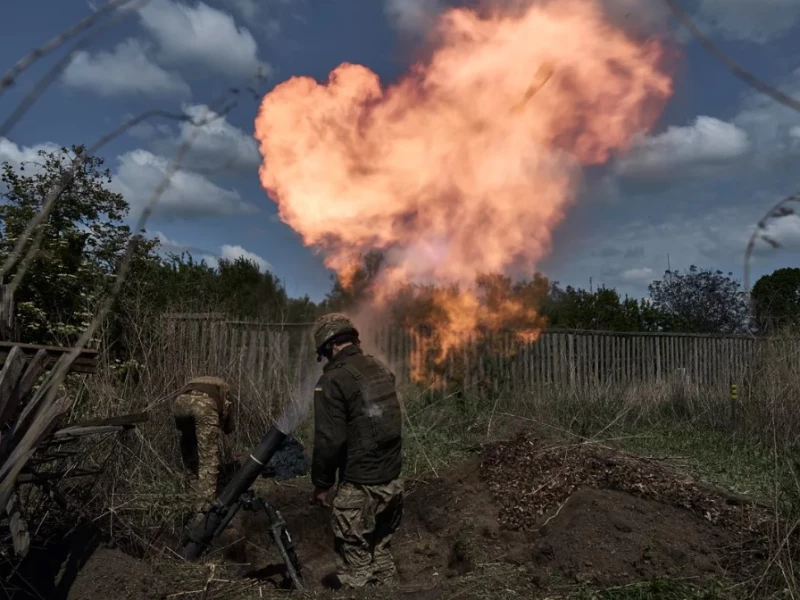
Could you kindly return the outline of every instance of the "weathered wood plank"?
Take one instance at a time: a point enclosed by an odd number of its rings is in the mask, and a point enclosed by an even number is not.
[[[19,400],[14,397],[14,391],[19,385],[26,363],[22,349],[15,346],[11,348],[5,361],[0,376],[0,424],[6,423],[6,421],[16,409]]]

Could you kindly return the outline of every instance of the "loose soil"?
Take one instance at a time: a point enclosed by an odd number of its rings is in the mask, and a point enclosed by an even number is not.
[[[567,593],[581,585],[600,588],[650,580],[656,577],[678,577],[702,584],[715,580],[735,581],[747,576],[740,561],[746,547],[751,567],[764,556],[758,553],[768,514],[753,504],[682,478],[656,463],[586,446],[565,447],[521,436],[511,442],[492,446],[459,468],[437,479],[408,481],[403,523],[393,545],[399,576],[392,588],[361,592],[357,597],[430,599],[439,598],[502,597],[505,592],[530,597]],[[261,598],[287,585],[262,514],[240,513],[237,524],[216,544],[219,549],[205,561],[216,565],[183,565],[175,560],[143,561],[103,547],[93,553],[62,598],[69,600],[199,598],[206,589],[205,598]],[[259,481],[258,492],[273,502],[285,518],[312,593],[323,596],[342,594],[327,588],[334,570],[329,511],[310,505],[311,487],[307,480]]]

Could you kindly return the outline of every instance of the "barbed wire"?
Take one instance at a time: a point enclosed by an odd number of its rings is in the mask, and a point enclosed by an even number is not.
[[[768,224],[772,221],[797,214],[795,210],[788,205],[794,203],[800,204],[800,192],[786,197],[781,200],[769,209],[765,215],[758,221],[753,232],[750,237],[746,249],[745,256],[744,279],[744,289],[748,294],[750,291],[750,263],[755,245],[758,240],[762,240],[774,248],[781,248],[780,242],[767,234],[766,231]]]
[[[133,0],[111,0],[105,5],[81,20],[71,27],[65,30],[44,44],[38,47],[19,60],[0,80],[0,94],[6,89],[14,84],[20,75],[37,61],[60,47],[71,39],[79,35],[104,18],[106,14],[131,2]]]
[[[70,64],[76,54],[87,46],[92,41],[113,28],[149,3],[152,0],[125,0],[125,3],[131,3],[128,7],[100,29],[96,30],[79,41],[39,79],[37,83],[25,96],[0,126],[0,137],[5,137],[44,93],[47,89]]]
[[[731,58],[697,26],[676,0],[664,0],[678,20],[684,25],[698,42],[715,58],[719,61],[735,76],[756,90],[770,97],[781,104],[800,112],[800,101],[757,77],[742,67]]]
[[[204,112],[210,114],[209,118],[196,120],[194,128],[178,149],[164,176],[140,215],[133,231],[137,232],[128,241],[123,259],[116,273],[111,291],[106,295],[88,327],[84,330],[79,339],[46,376],[40,387],[41,398],[36,407],[37,414],[36,419],[43,419],[46,423],[65,410],[64,401],[57,400],[58,388],[70,370],[72,364],[93,337],[119,295],[130,267],[139,238],[138,232],[142,231],[158,202],[170,184],[173,176],[181,167],[182,161],[205,125],[228,114],[237,103],[227,96],[239,96],[240,88],[231,88],[223,93],[219,101],[213,101],[205,105]],[[4,506],[13,489],[14,482],[36,445],[38,435],[33,426],[21,439],[8,458],[0,467],[0,504]],[[134,118],[101,139],[92,148],[113,138],[115,133],[128,129],[142,119]],[[48,195],[50,206],[63,191],[64,187],[61,180]],[[67,169],[62,179],[72,180],[75,169]],[[74,160],[86,161],[90,152],[81,152]],[[264,73],[260,70],[253,79],[264,80]],[[222,103],[220,112],[212,111],[210,107]],[[2,310],[6,310],[5,293]],[[162,111],[148,111],[156,114]],[[43,205],[40,214],[46,209]]]

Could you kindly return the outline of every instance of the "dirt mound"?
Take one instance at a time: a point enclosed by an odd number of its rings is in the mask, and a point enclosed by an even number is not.
[[[160,600],[170,591],[163,578],[147,564],[120,551],[101,547],[90,557],[67,595],[67,600],[97,600],[105,598],[119,600]]]
[[[744,499],[720,490],[712,490],[687,477],[680,477],[674,472],[654,462],[589,445],[552,445],[521,435],[512,441],[498,444],[486,450],[481,466],[481,475],[501,507],[500,516],[501,524],[512,529],[535,529],[545,511],[564,502],[578,487],[585,486],[616,490],[682,508],[711,523],[740,529],[744,528],[754,533],[760,532],[770,515]]]
[[[750,500],[681,476],[654,461],[588,445],[552,444],[521,435],[511,441],[487,448],[480,466],[481,477],[499,508],[498,521],[502,529],[522,533],[525,539],[536,540],[531,548],[521,549],[523,557],[529,549],[537,559],[529,562],[566,577],[606,584],[623,584],[659,575],[672,575],[681,562],[680,573],[697,577],[735,572],[744,577],[746,571],[757,570],[768,552],[767,543],[771,519],[769,511]]]
[[[645,580],[658,576],[705,577],[722,573],[718,551],[730,541],[722,530],[693,517],[682,510],[620,492],[582,487],[575,491],[546,525],[541,525],[535,536],[527,535],[528,543],[523,543],[505,560],[518,565],[527,565],[535,572],[534,577],[543,582],[555,578],[577,583],[588,582],[601,586],[616,585]]]

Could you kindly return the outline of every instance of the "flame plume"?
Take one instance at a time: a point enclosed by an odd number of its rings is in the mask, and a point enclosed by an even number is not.
[[[627,148],[635,134],[650,129],[672,93],[672,80],[664,67],[666,52],[660,40],[635,40],[610,23],[597,3],[590,0],[564,0],[546,3],[523,3],[512,10],[498,6],[481,12],[460,7],[441,14],[435,32],[436,43],[426,59],[415,64],[395,83],[382,86],[377,75],[364,66],[346,63],[333,70],[324,84],[302,76],[282,82],[263,98],[254,126],[264,162],[258,171],[263,188],[277,204],[280,218],[302,236],[303,243],[322,251],[326,265],[347,285],[358,257],[371,250],[384,251],[386,262],[380,276],[373,283],[373,303],[386,304],[407,284],[459,285],[459,292],[439,291],[432,298],[444,316],[437,325],[443,354],[471,332],[503,326],[509,320],[529,323],[524,335],[534,336],[541,326],[535,307],[513,298],[487,305],[474,285],[478,275],[523,269],[529,275],[551,250],[551,236],[574,201],[582,166],[603,163]]]

